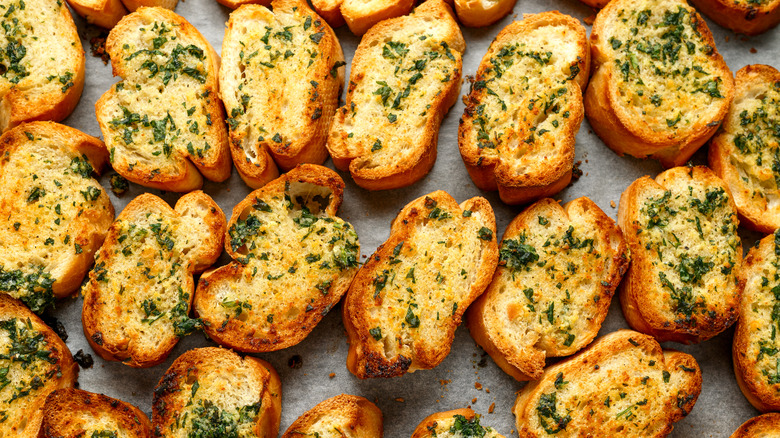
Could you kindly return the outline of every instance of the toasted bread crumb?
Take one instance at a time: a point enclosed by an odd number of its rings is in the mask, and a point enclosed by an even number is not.
[[[614,200],[610,200],[610,204],[611,208],[616,208],[616,204],[615,204]]]
[[[757,53],[757,50],[755,48],[751,48],[750,51],[751,54],[753,54]]]
[[[495,406],[495,401],[493,404],[492,402],[488,409],[488,413],[492,414],[494,412]]]
[[[302,357],[299,355],[293,355],[288,361],[288,366],[293,369],[300,369],[303,365],[302,361]]]
[[[730,41],[730,37],[729,35],[725,35],[725,41],[728,42]]]
[[[477,402],[477,398],[476,397],[472,399],[472,404],[475,404]]]
[[[90,51],[92,56],[100,58],[103,62],[106,66],[110,60],[110,56],[105,50],[105,46],[106,38],[108,34],[104,32],[100,32],[98,35],[90,39]]]
[[[590,16],[586,17],[582,20],[586,25],[590,26],[594,23],[596,16],[595,14],[591,14]]]
[[[483,390],[481,389],[483,388],[481,383],[477,382],[475,382],[475,389],[479,390]]]
[[[396,398],[395,401],[398,402],[403,403],[405,402],[404,398],[398,397],[400,398]]]
[[[333,372],[332,371],[329,375],[329,378],[333,379],[334,377],[335,379],[336,374]]]

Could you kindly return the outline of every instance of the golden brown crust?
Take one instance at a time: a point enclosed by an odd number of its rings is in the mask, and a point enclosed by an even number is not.
[[[151,424],[147,416],[137,408],[125,402],[102,395],[72,388],[54,390],[48,396],[43,407],[43,418],[39,438],[80,438],[93,436],[90,433],[111,432],[117,434],[120,430],[127,438],[151,438],[152,430]]]
[[[264,6],[268,6],[271,4],[271,0],[234,0],[236,1],[228,0],[216,0],[221,4],[231,9],[236,9],[245,4],[255,4]]]
[[[333,28],[341,27],[346,23],[341,12],[341,6],[344,0],[312,0],[311,3],[314,10]]]
[[[436,367],[449,353],[455,331],[466,309],[486,289],[497,263],[497,247],[495,241],[495,218],[489,203],[483,198],[472,198],[459,205],[447,192],[437,191],[419,198],[406,205],[392,222],[390,236],[365,263],[350,286],[343,309],[343,318],[350,344],[346,367],[359,378],[399,376],[407,372]],[[417,289],[425,292],[415,294],[408,291]],[[446,251],[440,246],[442,240],[446,241]]]
[[[601,9],[602,8],[608,4],[610,0],[579,0],[583,3],[593,8]]]
[[[780,413],[773,413],[775,412],[762,415],[749,419],[738,428],[729,438],[774,438],[780,436]]]
[[[383,416],[378,407],[363,397],[343,394],[325,400],[306,412],[292,423],[281,438],[299,438],[303,436],[318,436],[335,430],[345,436],[356,438],[383,438]]]
[[[68,4],[73,8],[75,12],[86,19],[87,23],[93,24],[108,29],[113,28],[128,11],[123,4],[121,0],[68,0]]]
[[[757,35],[764,32],[777,25],[780,21],[780,0],[769,0],[764,4],[734,0],[690,0],[694,6],[718,24],[733,31],[747,35]]]
[[[488,2],[480,0],[455,0],[454,7],[459,20],[464,26],[473,27],[483,27],[491,25],[510,13],[512,10],[517,0],[500,0],[493,2]]]
[[[121,0],[124,5],[130,12],[134,12],[142,7],[159,7],[167,9],[173,11],[178,4],[178,0]]]
[[[397,17],[403,16],[410,13],[416,3],[412,0],[384,0],[381,2],[375,2],[370,7],[366,7],[365,3],[352,0],[345,0],[341,5],[341,13],[348,27],[354,34],[359,36],[364,34],[370,29],[382,21]]]

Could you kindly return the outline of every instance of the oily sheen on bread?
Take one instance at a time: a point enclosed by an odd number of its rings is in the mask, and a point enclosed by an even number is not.
[[[544,371],[546,357],[570,356],[587,345],[596,337],[607,314],[613,294],[628,266],[628,251],[620,229],[593,201],[584,197],[573,200],[562,207],[554,200],[548,198],[538,201],[520,214],[509,224],[499,248],[499,265],[487,290],[469,309],[467,314],[469,329],[473,337],[505,372],[520,380],[539,379]]]
[[[54,304],[54,300],[72,295],[79,287],[93,260],[93,256],[101,244],[114,217],[114,210],[106,193],[95,178],[108,161],[108,152],[102,142],[75,129],[52,122],[34,122],[18,126],[0,136],[0,250],[4,254],[0,263],[0,291],[19,299],[37,313]]]
[[[773,438],[780,437],[780,413],[772,412],[752,418],[741,425],[729,438]]]
[[[293,422],[281,438],[317,437],[383,438],[383,419],[382,412],[371,402],[363,397],[341,394],[321,402]]]
[[[436,191],[415,200],[406,205],[393,220],[389,238],[367,260],[350,286],[343,308],[343,318],[350,344],[346,367],[359,378],[394,377],[420,369],[430,369],[438,365],[449,353],[455,331],[466,309],[485,290],[497,265],[494,213],[487,200],[476,196],[459,204],[446,192]]]
[[[583,119],[582,91],[588,82],[590,53],[585,29],[577,19],[557,12],[547,12],[539,14],[528,15],[504,28],[494,40],[481,62],[469,94],[463,99],[466,106],[458,130],[458,143],[462,157],[473,182],[482,190],[498,190],[502,201],[511,204],[522,204],[557,193],[570,183],[574,161],[575,136]]]
[[[432,414],[427,417],[417,426],[412,435],[412,438],[464,438],[469,437],[492,438],[504,438],[504,436],[499,434],[493,429],[480,424],[481,417],[475,414],[473,410],[469,408],[464,408],[444,412],[440,412]]]
[[[776,26],[780,21],[780,0],[751,0],[747,1],[737,0],[691,0],[691,4],[718,24],[735,32],[750,35],[758,35]]]
[[[189,317],[195,285],[192,274],[202,272],[217,260],[221,252],[226,226],[224,214],[212,198],[199,190],[180,197],[173,210],[165,201],[149,193],[140,195],[128,204],[112,225],[105,242],[96,255],[96,263],[82,292],[83,297],[82,322],[85,335],[93,349],[104,359],[120,361],[134,367],[148,367],[161,363],[180,339],[201,325]]]

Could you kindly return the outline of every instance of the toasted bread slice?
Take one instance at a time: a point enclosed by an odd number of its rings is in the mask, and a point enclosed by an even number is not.
[[[750,419],[741,425],[729,438],[775,438],[780,437],[780,413],[768,413]]]
[[[129,180],[148,187],[180,192],[186,192],[201,188],[203,177],[215,181],[223,181],[230,175],[231,167],[223,110],[218,95],[218,57],[206,39],[182,17],[165,8],[142,8],[124,17],[110,32],[106,42],[106,50],[112,60],[113,74],[123,78],[104,94],[96,104],[97,119],[111,155],[111,164],[118,173]]]
[[[583,3],[593,8],[601,9],[602,8],[608,4],[610,0],[579,0]]]
[[[178,4],[178,0],[121,0],[124,5],[130,12],[134,12],[142,7],[159,7],[167,9],[173,11]]]
[[[343,199],[344,183],[336,172],[321,166],[308,164],[298,167],[250,194],[234,208],[226,233],[225,248],[234,261],[204,275],[199,282],[194,303],[196,314],[203,319],[207,335],[220,344],[245,352],[275,351],[297,344],[305,338],[345,293],[357,270],[359,254],[359,242],[353,227],[335,215]]]
[[[1,34],[4,41],[4,52],[0,60],[0,131],[5,131],[24,122],[39,120],[61,121],[69,115],[77,105],[83,89],[85,73],[85,60],[80,38],[67,6],[64,2],[56,0],[7,0],[0,7]]]
[[[67,388],[53,391],[48,396],[43,407],[43,418],[39,438],[88,438],[92,437],[137,438],[151,438],[152,434],[151,424],[147,416],[137,408],[125,402],[101,394],[97,394],[77,389]]]
[[[383,438],[383,416],[378,407],[363,397],[342,394],[323,401],[305,413],[294,422],[290,426],[281,438],[318,437],[322,438],[339,437],[362,438]]]
[[[499,265],[487,290],[469,309],[467,314],[469,329],[476,342],[485,349],[502,369],[518,380],[539,379],[544,371],[545,358],[571,355],[583,348],[595,338],[608,311],[614,291],[628,266],[627,248],[620,229],[593,201],[583,196],[562,206],[550,198],[538,201],[515,218],[508,227],[499,248]]]
[[[457,99],[461,84],[462,62],[461,56],[465,48],[465,42],[449,6],[441,0],[429,0],[419,6],[412,15],[387,20],[374,27],[362,39],[353,58],[345,106],[338,109],[328,137],[327,147],[337,168],[344,171],[349,170],[357,185],[370,190],[392,189],[410,185],[426,175],[435,162],[439,127],[444,116]]]
[[[470,27],[482,27],[491,25],[510,13],[512,10],[517,0],[455,0],[454,3],[456,13],[460,22],[464,25]]]
[[[459,205],[447,192],[437,191],[414,200],[406,205],[393,220],[389,238],[371,255],[358,273],[348,292],[343,309],[343,318],[350,344],[346,367],[359,378],[400,376],[407,372],[435,367],[449,354],[455,331],[466,309],[487,287],[497,265],[497,251],[494,213],[488,201],[480,197],[468,199]]]
[[[758,247],[751,248],[739,276],[744,289],[739,307],[739,318],[733,341],[733,355],[734,371],[741,390],[750,403],[762,412],[775,411],[780,410],[780,356],[778,352],[780,341],[776,335],[778,327],[777,311],[780,307],[780,243],[780,229],[760,240]]]
[[[220,348],[208,347],[189,350],[176,359],[155,388],[152,409],[152,420],[155,437],[193,437],[197,436],[212,437],[223,436],[273,438],[277,437],[281,413],[281,383],[278,374],[268,362],[249,356],[243,358],[232,351]]]
[[[664,167],[681,166],[713,135],[726,115],[734,93],[734,81],[730,70],[717,50],[711,33],[701,16],[683,0],[612,0],[598,13],[590,36],[593,64],[593,75],[585,96],[585,113],[594,131],[614,152],[641,158],[650,157],[658,159]]]
[[[328,156],[325,144],[344,78],[344,60],[340,45],[331,28],[309,8],[305,0],[273,0],[273,12],[261,5],[247,5],[231,13],[222,47],[222,67],[220,71],[220,90],[229,118],[231,153],[238,172],[249,187],[258,188],[278,176],[277,164],[285,172],[302,163],[322,164]]]
[[[470,408],[464,408],[443,412],[435,413],[428,416],[417,426],[412,435],[412,438],[462,438],[471,437],[494,438],[505,438],[491,428],[480,425],[480,416],[476,415]]]
[[[743,225],[763,233],[771,233],[780,226],[780,186],[774,175],[773,164],[780,145],[776,127],[780,122],[780,72],[767,65],[749,65],[736,72],[736,96],[719,132],[713,138],[708,152],[710,166],[727,184],[734,198]]]
[[[102,142],[75,129],[52,122],[33,122],[16,127],[0,136],[0,250],[3,255],[0,265],[0,291],[21,300],[37,314],[54,303],[54,299],[69,296],[77,290],[93,261],[93,257],[103,240],[114,217],[114,210],[107,195],[93,175],[100,172],[108,160],[108,152]]]
[[[630,330],[619,330],[599,339],[584,351],[547,369],[541,379],[531,382],[522,389],[514,405],[519,437],[528,438],[561,436],[602,437],[610,436],[656,438],[664,437],[671,433],[674,423],[686,416],[692,409],[701,391],[701,371],[695,359],[687,354],[671,350],[662,350],[656,339]]]
[[[121,0],[68,0],[68,4],[72,7],[75,12],[86,19],[87,23],[93,24],[108,29],[113,28],[128,11],[123,4]]]
[[[48,394],[59,388],[73,387],[77,378],[78,368],[64,342],[41,320],[19,301],[7,295],[0,294],[0,410],[3,420],[0,424],[0,436],[6,437],[37,438],[43,415],[42,408]]]
[[[93,349],[106,360],[122,361],[132,367],[149,367],[163,362],[179,340],[201,324],[189,318],[194,288],[193,273],[200,273],[214,263],[221,253],[226,224],[224,214],[216,203],[205,193],[196,191],[181,197],[173,209],[163,200],[151,194],[142,194],[128,204],[111,227],[106,240],[96,256],[96,265],[90,273],[89,281],[82,289],[83,299],[82,322],[85,335]]]
[[[311,5],[316,11],[331,27],[336,28],[342,26],[346,23],[341,12],[341,6],[344,0],[312,0]]]
[[[699,10],[721,26],[746,35],[756,35],[764,32],[780,23],[780,0],[756,0],[752,1],[728,0],[691,0],[692,4]]]
[[[312,0],[312,6],[317,12],[321,16],[333,27],[340,27],[346,23],[351,31],[358,36],[365,34],[369,29],[381,21],[406,15],[414,8],[415,2],[410,0]]]
[[[621,195],[618,217],[618,223],[628,244],[632,260],[627,275],[620,287],[620,298],[624,316],[631,327],[643,333],[650,334],[661,342],[668,341],[695,343],[709,339],[723,331],[735,322],[741,293],[736,276],[742,266],[742,246],[737,231],[738,222],[735,204],[725,183],[706,167],[677,167],[659,174],[654,180],[646,176],[634,181]]]
[[[575,136],[583,119],[582,92],[588,80],[590,54],[585,28],[574,18],[554,11],[530,15],[505,27],[494,40],[480,64],[469,94],[464,99],[466,106],[458,131],[459,148],[469,174],[476,185],[482,190],[498,190],[502,201],[512,204],[526,203],[559,192],[570,182],[573,168]]]

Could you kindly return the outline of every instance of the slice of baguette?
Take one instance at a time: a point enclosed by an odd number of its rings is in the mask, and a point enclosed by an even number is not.
[[[0,416],[3,420],[0,424],[0,437],[38,438],[43,414],[42,408],[49,393],[59,388],[73,387],[77,380],[78,368],[64,342],[42,321],[19,301],[6,295],[0,294]]]
[[[152,409],[152,421],[155,437],[207,437],[276,438],[278,431],[281,413],[281,384],[278,374],[268,362],[249,356],[243,358],[232,351],[220,348],[209,347],[189,350],[176,359],[155,388]]]
[[[225,239],[225,249],[234,261],[204,275],[199,282],[194,303],[196,314],[203,319],[207,336],[221,344],[244,352],[259,352],[274,351],[296,345],[306,337],[346,292],[357,270],[359,254],[359,243],[354,227],[335,215],[343,199],[344,183],[336,172],[318,165],[306,164],[298,167],[250,194],[234,208]]]
[[[466,45],[449,6],[441,0],[429,0],[419,6],[413,14],[384,21],[371,29],[361,40],[352,62],[349,85],[345,105],[338,109],[326,144],[336,167],[344,171],[349,170],[357,185],[370,190],[392,189],[410,185],[425,176],[435,163],[439,128],[444,115],[457,99],[461,83],[462,62],[461,57]]]
[[[311,5],[316,11],[331,27],[336,28],[342,26],[346,23],[341,12],[341,6],[344,0],[311,0]]]
[[[541,379],[531,382],[522,389],[514,405],[519,438],[529,438],[563,436],[596,437],[614,436],[652,438],[667,436],[673,430],[673,424],[687,415],[692,409],[700,393],[702,380],[701,371],[696,361],[691,355],[671,350],[664,350],[652,337],[628,330],[619,330],[599,339],[584,351],[547,369]]]
[[[579,0],[583,3],[591,7],[592,8],[600,9],[604,7],[608,4],[610,0]]]
[[[52,122],[32,122],[13,129],[0,136],[0,250],[3,255],[0,265],[0,291],[21,300],[37,314],[54,304],[54,299],[69,296],[76,292],[93,261],[93,256],[103,241],[114,216],[114,210],[107,194],[93,175],[100,172],[108,160],[108,152],[102,142],[75,129]]]
[[[691,4],[718,24],[735,32],[750,35],[757,35],[766,31],[780,23],[780,0],[752,0],[748,1],[738,0],[691,0]]]
[[[359,36],[364,34],[370,29],[382,21],[403,16],[409,14],[415,6],[415,2],[411,0],[343,0],[340,9],[342,15],[351,32]]]
[[[771,233],[780,226],[780,182],[775,176],[774,168],[780,146],[780,134],[775,130],[780,121],[780,72],[767,65],[749,65],[736,72],[736,96],[721,128],[711,141],[708,155],[710,166],[728,185],[738,209],[741,223],[752,229],[765,233]]]
[[[454,0],[455,10],[459,20],[464,26],[473,27],[482,27],[491,25],[510,13],[513,10],[516,0]]]
[[[414,200],[406,205],[393,220],[389,238],[371,255],[358,273],[347,294],[343,308],[343,318],[350,344],[346,367],[359,378],[394,377],[420,369],[430,369],[440,364],[449,353],[456,329],[469,305],[485,290],[496,268],[498,251],[496,243],[494,213],[488,201],[480,197],[468,199],[459,205],[447,192],[437,191]]]
[[[193,273],[201,272],[213,264],[220,255],[226,226],[224,214],[217,204],[205,193],[196,191],[181,197],[173,209],[163,200],[151,194],[143,194],[131,201],[114,222],[103,245],[98,252],[95,266],[90,273],[89,281],[82,289],[83,299],[82,322],[85,335],[93,349],[105,360],[122,361],[131,367],[149,367],[163,362],[179,339],[200,326],[200,322],[188,318],[195,288]]]
[[[265,6],[270,6],[272,0],[217,0],[217,2],[231,9],[236,9],[243,5],[248,4],[255,4]]]
[[[768,413],[750,419],[741,425],[729,438],[775,438],[780,437],[780,413]]]
[[[281,438],[301,438],[306,437],[335,438],[339,437],[362,438],[383,438],[383,416],[378,407],[363,397],[341,394],[321,402],[293,422]]]
[[[113,28],[128,12],[121,0],[67,0],[68,3],[75,12],[84,18],[89,23],[108,29]]]
[[[640,332],[653,335],[659,342],[670,341],[686,343],[697,343],[711,338],[735,323],[741,292],[736,276],[742,266],[742,246],[737,230],[738,222],[735,204],[725,183],[707,167],[675,167],[658,175],[654,180],[646,176],[634,181],[621,195],[618,217],[618,223],[628,244],[632,260],[626,277],[620,287],[620,298],[624,316],[631,327]]]
[[[502,201],[512,204],[527,203],[559,192],[570,182],[573,168],[575,137],[583,118],[582,92],[588,81],[590,52],[585,29],[578,20],[555,11],[527,16],[505,27],[494,40],[480,64],[469,94],[464,99],[466,106],[458,131],[459,148],[468,172],[477,187],[484,190],[498,190]]]
[[[471,408],[464,408],[443,412],[435,413],[428,416],[417,426],[412,435],[412,438],[464,438],[469,437],[492,438],[505,438],[491,428],[480,425],[480,421],[481,417],[475,414]]]
[[[106,52],[111,56],[113,73],[123,78],[104,94],[96,104],[97,119],[111,155],[111,164],[118,173],[129,180],[145,186],[169,191],[186,192],[200,188],[204,177],[214,181],[223,181],[230,175],[231,167],[223,110],[218,95],[218,57],[206,39],[182,17],[165,8],[142,8],[124,17],[111,31],[106,42]]]
[[[134,12],[142,7],[159,7],[171,10],[171,11],[175,10],[179,0],[121,0],[124,5],[130,12]]]
[[[230,16],[222,47],[222,67],[220,71],[220,91],[229,119],[231,153],[239,174],[250,187],[258,188],[278,176],[277,164],[285,172],[302,163],[322,164],[328,156],[325,144],[344,78],[344,60],[340,45],[331,28],[301,0],[273,0],[273,13],[264,6],[246,5],[233,12]]]
[[[780,229],[760,240],[758,247],[751,247],[739,276],[744,289],[739,307],[739,318],[733,340],[733,357],[734,371],[741,390],[750,403],[762,412],[775,411],[780,410],[780,356],[779,352],[780,340],[776,335],[780,325],[777,312],[780,307]]]
[[[55,390],[49,394],[43,406],[43,418],[39,438],[89,438],[93,437],[118,438],[151,438],[152,434],[151,424],[147,416],[137,408],[127,403],[101,394],[97,394],[78,389],[68,388]]]
[[[713,135],[726,115],[734,94],[734,81],[730,70],[717,50],[711,33],[701,16],[683,0],[613,0],[597,14],[590,37],[594,72],[585,96],[585,113],[593,129],[606,145],[620,155],[626,154],[640,158],[650,157],[658,159],[664,167],[681,166]]]
[[[62,121],[73,111],[79,100],[84,86],[85,68],[85,57],[77,30],[66,4],[58,0],[6,0],[0,8],[0,31],[5,45],[0,61],[0,131],[5,131],[24,122],[39,120]]]
[[[554,200],[549,198],[538,201],[515,218],[508,227],[499,248],[499,265],[487,290],[468,310],[468,325],[473,338],[483,347],[503,370],[518,380],[539,379],[544,371],[545,358],[571,355],[588,345],[597,335],[606,316],[615,290],[628,266],[628,252],[622,233],[615,223],[590,199],[584,197],[571,201],[562,207]]]

